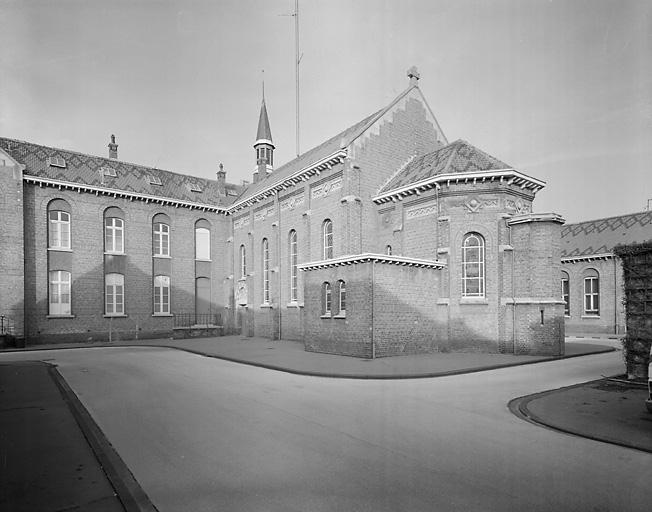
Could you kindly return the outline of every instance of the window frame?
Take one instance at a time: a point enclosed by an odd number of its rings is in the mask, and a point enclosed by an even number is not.
[[[246,279],[246,248],[244,244],[241,244],[239,250],[239,269],[240,279]]]
[[[170,224],[160,221],[155,221],[153,224],[153,257],[170,257]]]
[[[262,276],[263,304],[270,304],[270,281],[269,277],[270,265],[269,246],[269,242],[267,238],[263,238],[262,243]]]
[[[72,285],[71,272],[64,270],[50,270],[48,273],[48,316],[72,316]],[[66,295],[68,299],[68,302],[62,300]],[[60,299],[53,303],[53,297]],[[56,292],[53,294],[53,287],[56,287]],[[62,278],[67,276],[67,280]]]
[[[590,275],[585,275],[583,279],[583,295],[584,299],[583,304],[583,310],[584,316],[596,317],[600,317],[600,279],[597,271],[593,270]],[[589,284],[589,289],[587,292],[587,284]]]
[[[124,274],[116,273],[105,274],[105,316],[110,317],[125,316],[125,297]],[[113,281],[118,276],[121,278],[118,283],[111,283],[108,281]],[[112,306],[113,311],[109,311],[109,305]],[[119,303],[121,307],[120,311],[118,311],[118,307]],[[118,287],[121,287],[120,293],[118,293]],[[109,294],[109,287],[113,288]],[[117,298],[120,298],[120,302],[118,302]]]
[[[211,261],[211,229],[204,226],[199,226],[195,225],[195,260],[202,261]],[[202,239],[205,243],[206,241],[205,250],[200,255],[200,247],[204,247],[199,243]]]
[[[296,230],[292,229],[289,233],[289,254],[290,276],[290,302],[297,302],[298,298],[298,236]]]
[[[462,298],[484,299],[486,296],[486,264],[485,251],[486,243],[485,239],[480,233],[474,232],[469,232],[464,235],[462,243],[462,257],[461,261],[462,269]],[[477,291],[469,291],[469,283],[477,282]],[[469,276],[469,269],[475,266],[477,267],[477,275],[473,275]],[[467,242],[473,238],[478,241],[478,245],[467,245]],[[473,251],[477,251],[477,258],[473,259],[469,259],[469,254]]]
[[[562,272],[561,283],[561,296],[564,303],[564,315],[569,318],[570,314],[570,280],[568,274]]]
[[[49,209],[47,213],[48,215],[48,248],[55,250],[71,250],[71,216],[70,212],[58,209]],[[63,215],[68,216],[67,221],[61,218]],[[53,214],[57,216],[57,219],[50,218]],[[66,236],[64,238],[64,226],[67,226],[65,233]],[[54,242],[55,238],[59,243],[55,244]],[[62,243],[65,239],[66,244]]]
[[[332,317],[332,288],[330,282],[323,282],[322,285],[322,317]]]
[[[325,219],[322,224],[322,252],[323,260],[332,259],[333,257],[333,223],[331,219]]]
[[[340,279],[337,283],[337,295],[338,303],[337,301],[338,307],[337,316],[343,317],[346,316],[346,285],[344,280]]]
[[[165,316],[170,315],[170,277],[166,275],[155,275],[153,282],[153,312],[154,316]]]
[[[104,240],[106,253],[117,254],[125,254],[124,236],[125,226],[124,218],[112,216],[107,216],[104,220],[105,233]],[[121,249],[115,249],[119,245]]]

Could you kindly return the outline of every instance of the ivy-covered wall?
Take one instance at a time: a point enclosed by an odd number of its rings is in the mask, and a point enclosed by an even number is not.
[[[613,251],[622,261],[624,279],[625,303],[627,334],[623,341],[626,369],[628,379],[646,379],[648,375],[649,354],[652,343],[652,241],[647,242],[616,246]]]

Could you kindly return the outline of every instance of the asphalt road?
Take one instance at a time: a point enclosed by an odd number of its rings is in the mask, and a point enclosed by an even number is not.
[[[506,406],[511,398],[616,374],[623,370],[620,352],[443,378],[394,381],[356,381],[299,376],[217,360],[170,349],[146,348],[96,348],[0,355],[0,360],[41,358],[57,364],[59,369],[160,511],[213,511],[217,510],[268,511],[409,511],[413,510],[472,511],[601,511],[649,511],[652,506],[652,456],[646,453],[558,433],[524,422],[511,414]]]

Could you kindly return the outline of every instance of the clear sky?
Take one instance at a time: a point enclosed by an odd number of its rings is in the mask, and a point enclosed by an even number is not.
[[[405,71],[415,64],[421,73],[420,86],[450,142],[462,138],[525,173],[548,182],[535,201],[535,211],[555,211],[571,222],[644,210],[652,194],[652,1],[648,0],[445,0],[300,0],[301,89],[301,151],[309,149],[386,105],[409,84]],[[63,0],[56,1],[0,0],[0,135],[97,155],[106,155],[110,133],[116,134],[121,160],[211,178],[223,161],[229,182],[251,179],[255,161],[253,148],[261,99],[261,69],[265,70],[265,94],[276,151],[277,167],[295,156],[294,18],[294,0],[129,1]]]

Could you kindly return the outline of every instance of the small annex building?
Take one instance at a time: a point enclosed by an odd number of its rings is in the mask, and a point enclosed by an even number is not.
[[[532,213],[535,195],[545,184],[463,140],[448,141],[418,85],[419,73],[411,68],[408,87],[387,106],[284,165],[274,167],[274,145],[265,100],[260,109],[252,183],[242,187],[228,183],[221,165],[214,181],[124,162],[117,159],[117,144],[112,136],[108,159],[0,137],[0,211],[6,221],[0,228],[0,308],[15,335],[30,343],[204,334],[214,327],[223,332],[303,341],[306,350],[370,358],[448,350],[557,355],[564,352],[564,302],[560,295],[562,217],[552,213]]]

